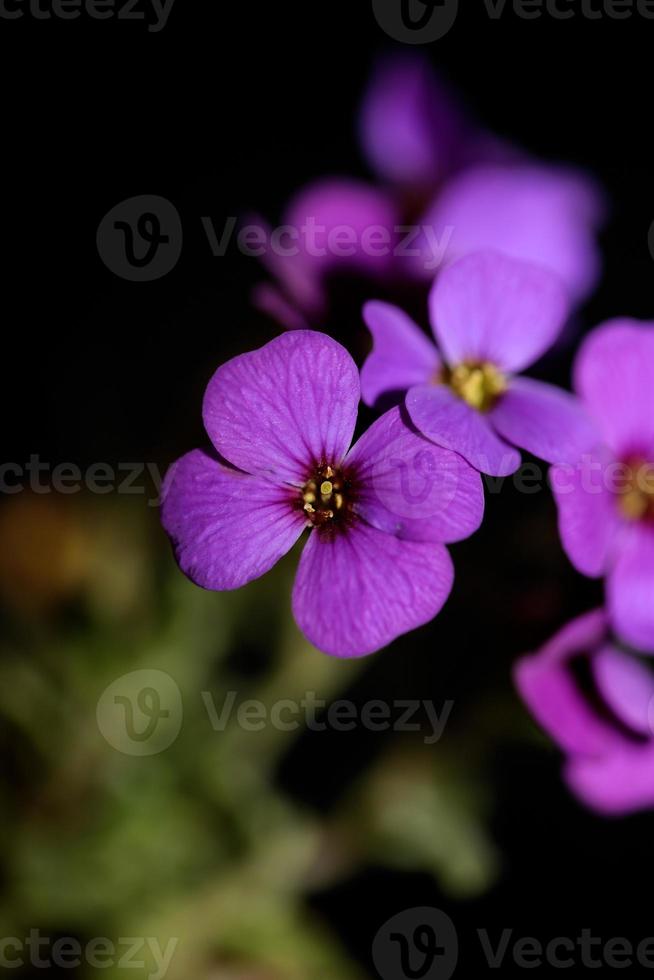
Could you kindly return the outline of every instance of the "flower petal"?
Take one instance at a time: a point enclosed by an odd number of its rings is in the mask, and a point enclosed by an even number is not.
[[[611,725],[598,715],[576,681],[569,662],[576,656],[593,653],[605,639],[607,632],[607,620],[602,609],[580,617],[564,627],[537,653],[521,659],[514,668],[514,680],[520,695],[537,721],[565,752],[596,754],[608,751],[624,741]]]
[[[550,463],[562,463],[576,461],[583,452],[591,449],[597,444],[599,437],[582,404],[576,397],[557,387],[531,379],[518,377],[512,380],[508,390],[502,397],[490,414],[494,426],[502,437],[513,444]]]
[[[312,533],[301,557],[293,594],[293,611],[300,629],[317,648],[328,654],[340,657],[360,657],[374,652],[392,642],[395,638],[428,622],[440,611],[450,592],[453,582],[453,566],[447,550],[442,545],[406,541],[382,532],[359,521],[342,533]]]
[[[599,277],[602,262],[595,234],[603,220],[605,209],[603,196],[593,179],[584,174],[566,169],[523,164],[516,165],[482,165],[469,168],[448,182],[422,223],[432,227],[436,241],[449,240],[448,253],[453,260],[480,250],[493,249],[515,258],[535,263],[557,274],[565,284],[573,300],[580,301],[592,291]]]
[[[276,482],[304,483],[314,462],[341,462],[350,444],[356,422],[360,388],[357,368],[347,351],[328,336],[314,331],[294,331],[280,336],[258,350],[236,357],[219,368],[208,385],[203,408],[205,427],[218,453],[233,465],[249,473],[264,475]]]
[[[632,646],[644,652],[654,654],[654,529],[647,527],[637,527],[635,532],[623,541],[620,552],[608,578],[607,585],[608,606],[614,628],[619,637]]]
[[[436,76],[428,60],[419,56],[401,54],[383,59],[374,73],[363,102],[359,126],[361,144],[372,169],[386,180],[407,185],[427,187],[435,185],[451,168],[467,144],[468,123],[453,96]]]
[[[396,229],[400,222],[398,206],[390,193],[360,181],[342,178],[327,178],[305,186],[290,202],[279,227],[274,230],[256,217],[252,223],[266,232],[269,244],[262,261],[280,289],[283,303],[277,293],[259,289],[255,293],[255,302],[281,322],[284,327],[297,324],[298,316],[304,316],[315,325],[325,316],[328,306],[327,276],[335,269],[343,268],[382,280],[393,271],[395,249],[400,240]],[[288,313],[294,311],[293,323],[288,322]]]
[[[306,527],[306,521],[302,512],[293,509],[289,490],[229,468],[203,451],[195,450],[173,463],[166,476],[162,491],[162,523],[173,544],[177,560],[183,572],[196,584],[207,589],[219,591],[235,589],[261,576],[292,548]]]
[[[466,257],[443,270],[436,280],[430,299],[431,321],[440,348],[447,362],[453,366],[465,361],[487,361],[506,371],[517,372],[530,365],[552,345],[563,325],[570,309],[565,290],[558,276],[544,268],[493,252],[480,252]]]
[[[363,318],[374,338],[374,346],[361,371],[362,396],[367,405],[373,406],[380,396],[405,391],[414,385],[427,382],[440,368],[441,362],[435,346],[406,313],[398,308],[383,302],[374,301],[366,304],[363,311]]]
[[[641,745],[625,745],[618,750],[597,758],[577,756],[568,761],[565,773],[566,781],[574,793],[588,806],[607,816],[620,816],[654,806],[654,744],[650,742]]]
[[[383,277],[392,266],[395,228],[399,221],[398,207],[390,193],[373,185],[352,179],[331,177],[321,180],[307,186],[294,197],[284,215],[283,224],[294,237],[303,272],[322,276],[335,267],[342,266],[366,272]],[[388,239],[382,244],[380,228]]]
[[[613,646],[606,646],[592,660],[592,668],[597,686],[604,700],[619,719],[637,733],[650,737],[654,736],[652,721],[654,717],[654,675],[641,660]]]
[[[356,511],[370,524],[379,529],[408,540],[448,543],[464,539],[476,531],[482,522],[484,510],[484,493],[480,475],[457,454],[437,446],[420,436],[405,419],[401,410],[396,407],[379,418],[365,433],[348,455],[345,464],[354,468],[358,489]]]
[[[323,315],[326,303],[325,292],[318,271],[308,259],[301,235],[301,226],[283,226],[275,233],[280,237],[274,238],[275,230],[260,215],[254,214],[244,224],[244,228],[251,226],[264,233],[267,244],[261,261],[275,281],[271,284],[262,283],[255,287],[253,299],[259,309],[276,319],[282,316],[281,325],[288,329],[287,316],[291,312],[295,321],[304,314],[310,318],[317,319]],[[291,327],[297,330],[297,323]]]
[[[410,389],[406,398],[406,406],[413,423],[420,432],[438,445],[458,453],[480,472],[495,476],[506,476],[516,471],[520,464],[520,454],[497,436],[494,431],[488,417],[470,407],[445,386],[445,385],[420,386]]]
[[[633,453],[654,452],[654,322],[642,322],[626,319],[608,322],[594,330],[582,344],[575,364],[575,386],[601,430],[605,440],[615,453],[623,459]]]
[[[565,552],[576,569],[585,575],[595,578],[608,570],[613,549],[620,530],[620,525],[615,498],[604,479],[605,463],[604,456],[597,451],[582,455],[576,464],[555,465],[550,472],[550,481],[557,506],[559,532]]]

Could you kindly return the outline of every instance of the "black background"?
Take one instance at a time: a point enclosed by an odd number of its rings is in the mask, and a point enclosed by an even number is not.
[[[296,187],[323,173],[368,174],[354,139],[355,108],[376,54],[394,45],[378,28],[367,0],[261,3],[178,0],[164,31],[154,35],[140,22],[0,20],[2,123],[3,458],[25,461],[32,452],[54,462],[155,460],[162,466],[203,439],[199,409],[203,387],[218,362],[271,338],[276,330],[249,306],[250,286],[263,276],[257,261],[231,251],[223,258],[213,258],[199,219],[209,214],[220,229],[226,217],[255,209],[275,219]],[[509,8],[499,21],[489,20],[482,3],[467,1],[452,32],[429,49],[429,55],[457,86],[481,120],[544,158],[569,160],[591,169],[605,182],[613,212],[602,241],[606,275],[580,318],[585,329],[616,314],[651,317],[654,261],[648,250],[648,230],[654,218],[654,148],[651,105],[654,20],[520,20]],[[636,941],[654,933],[649,892],[654,862],[651,815],[606,822],[583,812],[562,788],[556,754],[538,754],[510,739],[487,760],[495,794],[493,833],[507,861],[501,884],[476,903],[453,903],[425,876],[393,875],[371,867],[341,889],[314,899],[354,954],[369,966],[370,943],[382,921],[403,908],[425,904],[446,908],[459,926],[463,961],[484,974],[473,930],[515,928],[516,935],[577,936],[585,926],[606,939],[624,935]],[[541,643],[566,620],[601,600],[601,588],[576,576],[557,545],[553,505],[546,494],[524,498],[508,488],[490,502],[485,529],[455,552],[468,571],[433,630],[408,643],[400,671],[389,650],[374,660],[359,695],[374,696],[426,697],[429,689],[463,701],[491,683],[510,696],[509,666],[520,653]],[[171,275],[155,283],[133,284],[118,279],[101,263],[94,237],[102,216],[119,201],[137,194],[159,194],[174,202],[184,221],[185,245],[181,261]],[[317,745],[307,736],[279,774],[289,791],[322,810],[333,805],[374,751],[366,740],[335,735]],[[570,358],[564,352],[553,370],[566,383]]]

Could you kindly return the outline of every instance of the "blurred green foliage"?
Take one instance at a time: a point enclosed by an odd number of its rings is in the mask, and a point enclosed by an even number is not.
[[[292,554],[265,579],[233,594],[210,594],[192,586],[177,570],[158,525],[157,512],[129,499],[50,499],[23,495],[0,509],[0,588],[4,634],[0,655],[0,721],[4,762],[0,793],[0,817],[3,894],[0,906],[0,936],[24,937],[35,927],[46,937],[156,937],[164,950],[171,939],[177,940],[167,975],[172,980],[354,980],[362,975],[330,928],[312,912],[306,898],[372,864],[427,872],[455,896],[473,896],[490,887],[498,871],[498,858],[487,830],[489,799],[481,778],[483,752],[458,732],[434,746],[394,735],[332,813],[322,814],[283,793],[277,777],[279,765],[303,731],[283,731],[269,724],[254,732],[241,726],[234,711],[224,731],[214,730],[205,698],[210,695],[218,706],[232,690],[239,703],[252,697],[269,707],[281,699],[301,700],[308,690],[328,701],[347,689],[366,668],[366,662],[342,662],[319,654],[301,637],[290,616],[288,597],[296,558]],[[167,672],[181,691],[184,715],[178,737],[163,751],[140,757],[117,751],[101,732],[95,711],[103,691],[119,677],[142,668]],[[156,976],[156,964],[150,960],[135,976]],[[102,971],[107,980],[125,974],[119,967]],[[88,964],[75,975],[96,975]]]

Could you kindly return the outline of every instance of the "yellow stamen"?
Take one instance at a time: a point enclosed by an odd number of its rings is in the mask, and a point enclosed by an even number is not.
[[[322,496],[328,497],[332,494],[333,490],[333,484],[329,480],[325,480],[321,485],[320,490]]]
[[[641,460],[631,460],[627,465],[629,473],[624,489],[618,495],[618,505],[623,517],[630,521],[637,521],[649,518],[654,520],[654,467],[650,464]]]
[[[501,395],[505,393],[508,387],[507,380],[503,373],[490,362],[463,362],[453,368],[445,367],[436,380],[449,386],[457,396],[478,411],[487,412],[494,406]]]

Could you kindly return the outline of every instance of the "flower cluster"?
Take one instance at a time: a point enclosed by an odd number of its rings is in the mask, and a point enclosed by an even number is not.
[[[331,177],[303,190],[288,208],[288,226],[354,230],[352,250],[338,255],[306,248],[267,260],[274,280],[259,288],[255,302],[282,322],[285,331],[259,350],[243,354],[218,368],[206,391],[202,416],[212,450],[194,450],[170,467],[163,489],[162,519],[183,572],[209,590],[234,590],[263,575],[307,533],[293,589],[292,608],[299,627],[316,647],[339,658],[371,654],[438,615],[453,586],[453,565],[447,546],[476,532],[485,511],[481,474],[504,476],[517,471],[523,450],[549,463],[564,549],[580,573],[606,578],[606,609],[584,616],[516,668],[516,684],[527,706],[568,755],[566,779],[582,800],[608,813],[654,804],[654,681],[644,655],[654,654],[654,324],[617,320],[593,330],[579,350],[572,393],[522,374],[558,343],[577,305],[593,288],[600,270],[595,235],[603,214],[603,198],[591,178],[563,167],[545,166],[473,125],[422,60],[402,59],[383,64],[366,93],[360,120],[361,143],[378,183]],[[370,296],[361,313],[372,343],[361,373],[347,349],[317,328],[331,303],[330,278],[344,267],[367,281]],[[400,282],[427,298],[435,344],[402,308],[376,296],[377,287]],[[386,231],[388,241],[417,214],[414,254],[371,249],[371,228]],[[379,414],[375,422],[354,441],[360,397]],[[442,246],[437,271],[425,259],[425,249],[435,241]]]
[[[342,175],[325,177],[299,190],[282,215],[282,225],[303,239],[303,229],[322,230],[316,248],[305,242],[298,255],[269,255],[267,262],[273,281],[257,287],[254,303],[275,318],[283,327],[320,326],[331,305],[329,282],[339,271],[364,276],[374,289],[389,283],[398,286],[429,284],[438,269],[472,252],[492,250],[537,264],[557,273],[575,304],[588,297],[600,276],[600,256],[595,236],[607,211],[603,193],[591,177],[570,167],[546,165],[482,128],[466,111],[427,61],[417,56],[395,55],[381,61],[371,80],[361,106],[358,129],[360,147],[374,179],[366,181]],[[341,230],[352,236],[349,248],[336,250],[325,247],[330,236]]]
[[[565,777],[580,798],[603,813],[622,813],[654,804],[654,675],[649,667],[654,650],[654,322],[644,323],[623,319],[599,326],[584,341],[575,364],[575,388],[595,430],[593,445],[572,463],[553,467],[552,484],[558,509],[561,539],[569,558],[581,573],[606,579],[606,608],[573,622],[538,653],[519,662],[516,671],[517,686],[535,716],[569,756]]]

